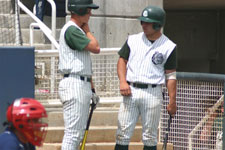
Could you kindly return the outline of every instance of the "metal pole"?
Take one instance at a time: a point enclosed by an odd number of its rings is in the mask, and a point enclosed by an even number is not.
[[[51,19],[52,23],[51,21],[52,34],[53,38],[56,38],[56,5],[54,1],[52,0],[48,0],[48,1],[51,5],[52,10],[51,14],[52,12],[51,16],[52,14],[52,21]],[[51,49],[55,49],[54,44],[52,44],[51,47]]]
[[[225,112],[223,112],[222,119],[222,129],[223,133],[222,136],[222,142],[223,140],[222,149],[224,150],[225,148],[225,138],[224,133],[225,135]],[[224,86],[223,93],[224,95],[225,86],[225,82],[224,80]],[[225,102],[223,105],[224,109],[225,107]]]
[[[52,31],[38,18],[24,5],[23,4],[23,3],[19,1],[21,0],[18,0],[18,4],[22,10],[28,14],[30,16],[36,21],[43,32],[49,39],[54,45],[58,50],[59,48],[59,44],[52,35]]]

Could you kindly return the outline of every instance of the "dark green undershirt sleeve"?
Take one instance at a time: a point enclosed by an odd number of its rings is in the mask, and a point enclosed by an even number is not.
[[[86,35],[77,28],[74,26],[70,26],[66,31],[65,36],[65,40],[67,44],[71,49],[80,51],[84,50],[84,49],[88,44],[90,42],[90,38],[89,40]]]
[[[125,43],[118,53],[120,56],[121,57],[125,59],[126,60],[128,60],[130,52],[130,49],[127,43],[127,40]]]
[[[170,55],[168,59],[167,60],[166,64],[164,66],[165,71],[166,70],[170,70],[178,68],[177,67],[177,58],[176,60],[177,54],[177,47],[175,47],[173,51]]]

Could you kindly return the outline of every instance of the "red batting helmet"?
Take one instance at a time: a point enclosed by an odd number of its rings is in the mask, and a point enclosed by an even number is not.
[[[16,129],[25,136],[28,141],[32,144],[37,146],[41,146],[45,137],[46,133],[46,128],[49,124],[42,122],[42,118],[47,117],[47,114],[45,109],[42,104],[40,104],[37,100],[30,98],[19,98],[21,99],[17,99],[8,107],[7,112],[7,118],[8,122],[11,122]]]

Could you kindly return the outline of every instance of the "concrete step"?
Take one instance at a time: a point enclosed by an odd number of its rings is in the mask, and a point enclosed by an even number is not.
[[[54,107],[56,108],[50,107],[52,108],[45,108],[48,113],[53,112],[62,112],[63,111],[62,107]],[[104,107],[98,108],[100,107],[96,108],[103,111],[108,111],[109,110],[108,107]],[[110,111],[118,111],[118,108],[112,109],[111,107]],[[96,113],[96,110],[95,111]]]
[[[12,11],[11,0],[0,0],[0,4],[1,8],[0,10],[0,14],[8,14]]]
[[[1,14],[0,12],[0,28],[5,28],[10,29],[8,28],[13,28],[13,27],[15,23],[14,20],[15,22],[15,20],[12,14]],[[1,0],[0,3],[1,5]]]
[[[85,147],[86,149],[87,150],[114,150],[115,142],[109,142],[105,143],[101,142],[103,143],[86,143]],[[37,147],[37,150],[61,150],[61,143],[44,143],[43,147]],[[143,150],[143,144],[140,142],[130,142],[129,146],[129,150]],[[167,150],[173,150],[174,148],[173,149],[173,145],[172,143],[168,143],[167,146]],[[162,143],[158,143],[157,146],[157,150],[161,150],[163,149],[163,145]]]
[[[114,150],[116,136],[117,124],[118,114],[121,98],[115,98],[119,102],[113,102],[108,99],[101,99],[99,104],[95,111],[94,111],[89,130],[87,138],[86,150]],[[64,123],[63,119],[62,106],[61,102],[57,99],[53,100],[39,100],[46,108],[48,112],[48,116],[47,121],[49,124],[48,131],[44,143],[43,147],[36,148],[39,150],[61,150],[61,145],[64,133]],[[129,148],[131,150],[143,150],[143,145],[141,141],[142,131],[141,121],[139,120],[135,128],[131,141]],[[50,111],[54,109],[56,111]],[[56,109],[57,106],[57,111]]]
[[[87,143],[92,143],[97,142],[95,143],[102,142],[114,142],[116,137],[116,134],[117,126],[93,126],[91,125],[89,129],[87,139]],[[44,143],[58,143],[62,142],[63,137],[64,133],[64,127],[49,127],[48,130]],[[140,142],[141,140],[142,127],[140,126],[136,126],[132,137],[131,140],[133,142]]]
[[[94,111],[91,122],[91,126],[117,126],[118,114],[118,109],[114,108],[113,109],[104,107],[103,108],[99,108]],[[60,127],[64,126],[63,115],[63,113],[61,112],[49,112],[48,114],[48,118],[47,120],[49,127]],[[141,121],[139,118],[139,122],[138,120],[137,125],[141,125]]]
[[[13,46],[15,42],[15,39],[16,35],[13,29],[9,29],[3,28],[1,30],[0,39],[0,43],[6,43],[7,41],[7,45],[8,44],[12,43]]]
[[[21,23],[21,27],[22,29],[25,28],[29,28],[31,23],[34,23],[35,22],[29,15],[25,14],[21,14],[20,17],[20,21],[24,23]],[[67,18],[63,17],[56,17],[56,27],[57,29],[61,29],[64,25],[65,23],[65,19]],[[49,27],[51,30],[51,22],[52,18],[49,16],[44,16],[44,18],[43,23]]]
[[[30,24],[35,22],[29,15],[23,14],[21,15],[20,16],[20,21],[24,23],[21,24],[21,28],[22,38],[24,43],[29,43],[30,37],[30,29],[29,31]],[[34,44],[37,43],[50,44],[50,42],[49,40],[39,28],[39,30],[35,29],[34,32]],[[65,23],[65,17],[57,17],[56,20],[56,40],[60,39],[59,38],[60,33],[61,29]],[[53,19],[49,16],[45,16],[43,22],[46,25],[51,29],[51,19]]]
[[[34,43],[35,50],[47,50],[51,49],[51,44],[46,44]],[[0,39],[0,46],[5,46],[10,45],[10,43],[6,43],[8,44],[4,43],[4,45],[2,41],[1,43],[1,37]],[[26,43],[23,43],[22,46],[26,46],[25,47],[27,46],[30,47],[30,44]],[[11,45],[15,45],[15,43],[16,42],[12,43],[11,44]]]
[[[1,32],[3,32],[1,36],[4,36],[4,34],[11,37],[13,38],[11,39],[15,39],[15,34],[13,30],[14,28],[14,20],[16,19],[10,19],[13,17],[12,14],[1,14],[0,12],[0,24]],[[20,16],[22,39],[24,44],[28,44],[30,40],[30,32],[29,28],[30,24],[35,22],[31,17],[25,14],[21,14]],[[50,42],[49,40],[44,34],[41,30],[34,30],[34,43],[50,44]],[[60,33],[61,29],[65,23],[65,17],[57,17],[56,20],[56,40],[60,39],[59,38]],[[46,15],[43,22],[51,29],[51,17],[47,16]],[[5,41],[0,41],[0,43],[3,43]],[[1,5],[1,0],[0,3]],[[14,42],[13,40],[12,42]]]
[[[121,100],[123,98],[119,97],[115,97],[115,98],[100,98],[100,102],[97,106],[97,110],[101,109],[103,110],[107,110],[105,109],[110,110],[108,109],[109,107],[111,111],[112,108],[116,108],[118,110],[120,106]],[[62,105],[59,99],[49,99],[45,98],[47,99],[40,99],[42,100],[37,99],[46,109],[48,112],[52,112],[54,111],[58,112],[58,111],[62,112]],[[111,100],[113,99],[113,101]]]
[[[51,44],[50,43],[48,44],[38,43],[34,43],[35,50],[47,50],[51,49]],[[28,43],[23,43],[23,46],[30,46],[30,44]]]
[[[62,104],[50,104],[49,106],[49,104],[45,102],[41,104],[46,108],[46,109],[48,112],[52,112],[52,110],[56,110],[56,112],[61,111],[62,111]],[[105,109],[110,110],[111,110],[115,108],[117,111],[119,108],[120,107],[114,104],[107,104],[99,103],[97,106],[97,110],[101,109],[102,110],[107,110]]]
[[[50,41],[49,40],[45,35],[40,29],[35,29],[33,32],[33,39],[35,45],[35,43],[50,44]],[[23,28],[25,29],[21,29],[22,36],[23,42],[24,43],[30,43],[30,32],[29,28]],[[56,29],[56,40],[58,41],[61,29]]]
[[[85,147],[86,149],[87,150],[114,150],[115,142],[105,142],[103,143],[86,143]],[[61,150],[61,143],[44,143],[43,147],[38,147],[37,150]],[[142,150],[143,148],[143,144],[140,142],[130,142],[129,146],[129,150]]]
[[[1,14],[0,12],[0,19],[1,21],[0,28],[8,28],[13,27],[11,26],[15,24],[14,20],[15,22],[14,14],[9,13],[5,14]],[[20,23],[21,23],[20,25],[21,29],[29,29],[31,23],[35,23],[35,22],[29,15],[25,14],[20,14]],[[65,17],[56,17],[56,29],[60,29],[64,26],[65,22]],[[45,16],[43,22],[43,23],[51,29],[51,25],[52,19],[50,16]],[[0,2],[1,4],[1,0]]]

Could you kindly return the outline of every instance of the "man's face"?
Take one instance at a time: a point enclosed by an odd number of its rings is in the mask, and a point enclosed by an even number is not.
[[[86,15],[85,13],[84,17],[83,15],[81,18],[82,23],[88,23],[89,20],[91,15],[92,15],[91,10],[89,7]]]
[[[157,32],[157,31],[153,29],[153,23],[145,22],[141,21],[141,25],[144,33],[145,33],[146,36],[148,36],[152,35]]]

